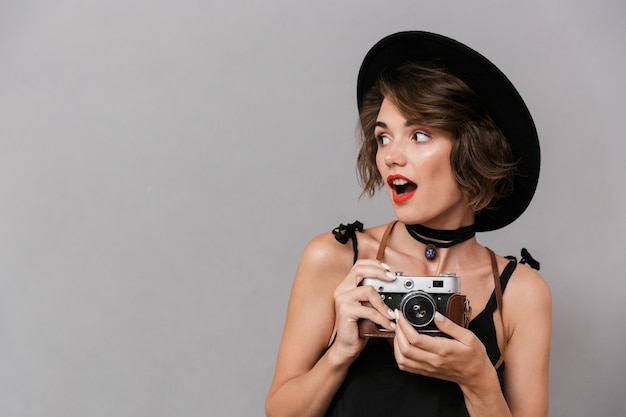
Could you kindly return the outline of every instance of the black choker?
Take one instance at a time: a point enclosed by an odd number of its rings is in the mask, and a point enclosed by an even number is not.
[[[425,258],[430,261],[435,259],[437,253],[436,248],[448,248],[472,238],[476,232],[475,224],[457,229],[453,230],[443,230],[433,229],[417,224],[413,225],[406,225],[406,229],[413,238],[426,245],[425,254]]]

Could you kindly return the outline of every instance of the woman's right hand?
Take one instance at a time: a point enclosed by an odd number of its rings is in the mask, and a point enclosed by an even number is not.
[[[337,286],[334,292],[335,310],[335,333],[332,348],[340,360],[353,361],[359,354],[367,342],[367,338],[359,337],[358,321],[362,319],[368,319],[390,330],[395,329],[395,313],[384,302],[375,288],[369,285],[359,286],[364,278],[376,278],[386,281],[392,281],[396,279],[389,266],[376,260],[368,260],[364,259],[356,262],[342,282]]]

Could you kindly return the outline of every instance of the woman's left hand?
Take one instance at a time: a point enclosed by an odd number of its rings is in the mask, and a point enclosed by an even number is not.
[[[433,336],[418,333],[406,319],[399,310],[395,310],[398,316],[394,342],[394,352],[397,363],[401,370],[409,372],[451,381],[463,385],[478,381],[486,370],[494,370],[488,357],[484,346],[474,333],[458,325],[437,312],[435,318],[436,327],[452,338]]]

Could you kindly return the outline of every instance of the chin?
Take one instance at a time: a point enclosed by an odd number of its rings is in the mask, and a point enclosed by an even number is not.
[[[394,212],[396,216],[399,221],[405,224],[422,224],[430,219],[426,216],[421,215],[414,208],[412,209],[406,206],[400,206],[394,204]]]

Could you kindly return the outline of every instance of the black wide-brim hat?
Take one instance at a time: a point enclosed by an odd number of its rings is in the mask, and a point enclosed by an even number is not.
[[[409,63],[435,65],[451,73],[469,85],[481,99],[489,114],[509,142],[517,167],[513,191],[508,197],[497,202],[495,206],[484,209],[476,214],[476,227],[479,232],[499,229],[513,222],[524,212],[532,200],[538,182],[540,167],[540,149],[536,128],[529,111],[517,90],[504,74],[492,63],[478,52],[459,42],[441,35],[420,31],[409,31],[389,35],[373,46],[364,59],[358,75],[357,90],[358,108],[362,107],[364,96],[384,72]]]

